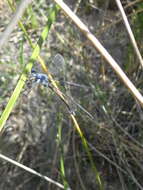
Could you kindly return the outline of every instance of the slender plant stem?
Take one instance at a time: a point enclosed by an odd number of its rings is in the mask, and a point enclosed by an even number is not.
[[[116,0],[117,5],[119,9],[123,20],[129,36],[134,49],[138,59],[142,67],[143,67],[143,60],[138,47],[133,33],[132,31],[126,15],[120,0]]]
[[[0,39],[0,51],[4,46],[4,45],[8,39],[8,38],[14,29],[15,27],[18,23],[24,13],[24,12],[27,7],[32,1],[33,0],[22,0],[19,5],[19,6],[16,11],[10,22],[3,33],[1,34]]]

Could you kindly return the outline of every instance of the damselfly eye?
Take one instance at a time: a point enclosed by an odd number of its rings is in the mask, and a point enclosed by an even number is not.
[[[32,68],[31,71],[32,74],[35,74],[36,73],[35,69]]]

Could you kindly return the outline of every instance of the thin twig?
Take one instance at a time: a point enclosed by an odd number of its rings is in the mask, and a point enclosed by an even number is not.
[[[132,31],[126,15],[120,0],[116,0],[116,3],[119,9],[123,20],[129,36],[134,49],[140,63],[143,68],[143,60],[138,47],[133,33]]]
[[[114,166],[123,173],[126,174],[127,174],[127,172],[117,164],[115,162],[110,159],[104,154],[96,148],[90,143],[88,141],[88,144],[91,149],[97,153],[111,164]]]
[[[8,39],[8,38],[14,29],[15,27],[18,23],[24,13],[24,12],[27,7],[32,1],[33,0],[21,0],[21,1],[13,17],[3,33],[1,34],[0,39],[0,50],[2,49],[4,44],[5,44]]]
[[[61,184],[55,181],[48,177],[43,175],[32,169],[24,165],[19,163],[12,159],[8,158],[9,157],[2,155],[4,154],[0,154],[0,158],[6,161],[11,163],[12,164],[25,170],[28,171],[28,172],[33,174],[49,182],[54,184],[59,187],[59,188],[64,189],[64,186]],[[1,175],[2,177],[2,174]]]

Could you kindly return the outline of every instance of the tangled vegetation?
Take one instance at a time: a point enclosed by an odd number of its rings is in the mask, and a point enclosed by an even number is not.
[[[8,39],[3,42],[4,38],[4,32],[14,15],[22,1],[16,0],[2,0],[0,3],[0,27],[1,31],[0,42],[0,110],[1,114],[0,121],[0,171],[1,175],[0,180],[0,189],[9,190],[13,189],[22,190],[26,189],[35,190],[41,189],[92,190],[98,189],[113,190],[134,190],[143,189],[143,165],[143,126],[142,96],[135,96],[143,94],[142,84],[143,80],[142,70],[143,70],[142,59],[143,47],[142,43],[143,39],[143,4],[142,0],[108,0],[64,0],[65,4],[74,12],[70,19],[70,11],[65,14],[65,9],[61,6],[56,4],[57,0],[39,0],[33,1],[26,7],[22,17],[19,18],[15,26],[13,27]],[[127,81],[122,78],[118,69],[104,55],[98,45],[96,46],[90,37],[90,34],[96,36],[101,43],[113,58],[117,64],[132,82],[135,87],[130,89]],[[126,15],[133,33],[138,50],[136,49],[128,32],[128,28],[124,23],[118,3],[122,3]],[[83,31],[82,22],[78,25],[73,15],[76,15],[85,24],[89,31]],[[45,85],[45,79],[39,77],[46,77],[47,81]],[[31,68],[34,73],[32,76]],[[37,76],[35,73],[42,74]]]

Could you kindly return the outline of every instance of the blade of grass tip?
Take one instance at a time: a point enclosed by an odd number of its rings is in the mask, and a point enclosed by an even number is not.
[[[28,76],[28,72],[29,74],[33,65],[33,63],[39,56],[40,50],[43,43],[46,39],[48,35],[49,31],[50,28],[54,20],[55,20],[56,14],[57,9],[55,9],[59,6],[54,6],[51,10],[47,25],[46,26],[43,30],[41,35],[37,43],[37,44],[34,49],[31,57],[29,62],[25,67],[20,78],[12,95],[9,100],[7,105],[0,118],[0,132],[1,132],[3,127],[11,112],[13,108],[15,103],[18,98],[23,87]]]

